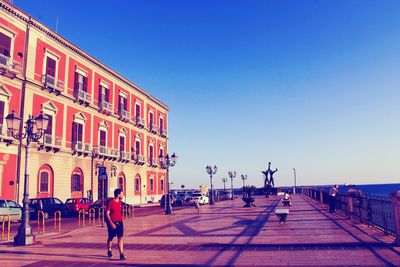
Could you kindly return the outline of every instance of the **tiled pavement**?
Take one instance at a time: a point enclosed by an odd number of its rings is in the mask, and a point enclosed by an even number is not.
[[[125,262],[117,260],[118,253],[115,247],[113,260],[105,257],[105,247],[106,229],[99,227],[88,227],[75,230],[62,236],[40,238],[41,244],[33,246],[18,248],[10,246],[0,246],[0,266],[70,266],[149,265],[191,266],[212,265],[274,265],[341,265],[346,266],[351,265],[400,266],[400,248],[391,246],[393,238],[339,215],[332,215],[326,212],[326,208],[313,201],[296,195],[286,224],[278,224],[274,212],[275,208],[281,205],[278,198],[269,198],[257,197],[255,208],[243,208],[241,200],[221,202],[214,206],[203,206],[199,215],[193,208],[179,210],[172,216],[163,215],[161,209],[159,214],[129,220],[125,222],[125,253],[128,258]]]

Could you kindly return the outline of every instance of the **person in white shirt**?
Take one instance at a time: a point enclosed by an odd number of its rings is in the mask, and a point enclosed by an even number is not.
[[[339,186],[337,185],[335,185],[330,189],[329,194],[329,211],[330,213],[334,213],[336,209],[336,195],[339,191]]]

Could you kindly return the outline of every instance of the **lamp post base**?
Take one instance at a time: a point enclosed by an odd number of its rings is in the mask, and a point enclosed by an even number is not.
[[[20,225],[22,226],[18,229],[18,233],[14,238],[14,245],[17,246],[25,246],[34,244],[35,240],[35,235],[32,234],[32,230],[30,226],[24,226]]]
[[[166,209],[165,208],[165,213],[166,215],[170,215],[173,214],[172,207],[168,205]]]

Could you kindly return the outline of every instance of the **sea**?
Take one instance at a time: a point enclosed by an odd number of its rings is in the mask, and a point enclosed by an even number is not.
[[[340,185],[339,183],[339,191],[341,192],[345,192],[350,189],[354,189],[359,190],[366,194],[368,193],[372,195],[378,196],[389,197],[392,192],[400,191],[400,183],[396,183],[392,184],[362,184]],[[328,190],[333,186],[331,185],[322,185],[316,187],[320,188],[324,188],[324,189]]]

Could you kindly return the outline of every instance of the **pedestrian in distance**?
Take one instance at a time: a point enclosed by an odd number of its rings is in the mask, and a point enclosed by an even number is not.
[[[339,187],[337,184],[330,189],[329,194],[329,213],[334,213],[336,210],[336,195],[339,191]]]
[[[196,199],[194,202],[194,206],[197,211],[198,214],[200,211],[200,205],[198,200]]]
[[[123,218],[122,213],[123,215],[123,208],[122,210],[123,205],[122,201],[123,197],[123,191],[120,189],[114,189],[114,199],[110,200],[107,206],[106,215],[107,220],[106,220],[108,232],[107,247],[108,251],[107,252],[107,257],[112,257],[112,240],[116,235],[118,242],[118,246],[120,254],[120,260],[125,260],[126,258],[124,254],[123,243]]]

